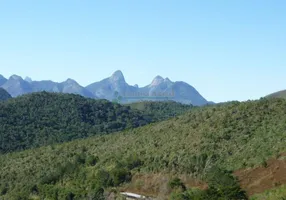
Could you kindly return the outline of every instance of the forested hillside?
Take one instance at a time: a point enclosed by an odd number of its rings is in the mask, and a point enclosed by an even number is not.
[[[130,128],[137,127],[161,120],[180,114],[189,110],[190,106],[188,106],[173,102],[162,102],[152,103],[152,113],[150,109],[144,110],[132,109],[133,105],[129,106],[124,106],[104,100],[98,100],[90,99],[77,95],[41,92],[18,97],[9,101],[0,103],[0,153],[31,148],[51,144],[74,140],[75,139],[84,138],[98,134],[105,134]],[[164,112],[164,108],[169,108]]]
[[[280,99],[261,99],[260,101],[236,102],[194,109],[183,115],[175,117],[169,120],[113,134],[98,136],[83,140],[78,140],[63,144],[48,146],[25,151],[6,154],[0,156],[0,163],[1,195],[5,199],[104,199],[109,193],[115,193],[122,187],[126,188],[130,184],[134,184],[136,188],[142,189],[149,186],[140,180],[134,183],[134,177],[140,175],[146,175],[150,177],[160,174],[196,179],[207,183],[209,187],[203,191],[188,187],[181,179],[176,178],[160,182],[163,188],[156,191],[162,200],[168,198],[179,200],[184,199],[188,200],[195,199],[203,200],[208,199],[234,199],[247,199],[246,195],[240,188],[236,179],[232,174],[234,170],[259,166],[267,166],[266,161],[271,157],[280,158],[281,153],[286,152],[286,100]]]
[[[172,117],[182,114],[194,108],[192,105],[188,105],[179,103],[174,101],[163,101],[159,102],[151,101],[145,101],[141,102],[138,102],[130,104],[127,104],[133,109],[137,109],[142,111],[146,114],[150,115],[153,119],[158,121],[165,120]]]
[[[98,134],[103,134],[139,126],[145,125],[153,121],[151,118],[139,111],[133,110],[129,107],[111,103],[106,100],[95,100],[82,97],[78,95],[49,93],[41,92],[22,96],[0,104],[0,135],[1,133],[0,142],[0,152],[2,153],[10,151],[19,150],[50,144],[68,141],[79,138],[83,138]]]

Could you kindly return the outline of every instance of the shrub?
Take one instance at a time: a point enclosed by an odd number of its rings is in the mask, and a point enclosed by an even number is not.
[[[126,159],[126,164],[129,170],[131,170],[135,168],[140,167],[142,164],[143,166],[143,161],[135,154],[130,156]]]
[[[205,191],[195,190],[187,190],[189,191],[185,191],[180,193],[172,193],[170,199],[173,200],[204,200],[208,199],[206,195],[206,192]]]
[[[61,178],[61,174],[58,172],[49,172],[48,174],[43,177],[40,181],[41,184],[54,184]]]
[[[95,177],[94,188],[103,187],[107,187],[112,186],[112,180],[110,175],[107,171],[103,170],[99,170],[96,175]]]
[[[95,166],[99,159],[97,156],[91,155],[92,156],[88,156],[86,160],[86,164],[90,166]]]
[[[213,167],[208,173],[207,180],[209,187],[207,191],[206,192],[208,199],[238,199],[242,200],[247,199],[246,193],[240,187],[237,180],[231,173],[231,172],[215,167]]]
[[[6,184],[5,186],[1,186],[0,189],[0,195],[4,195],[8,192],[8,188]]]
[[[182,181],[178,178],[173,178],[175,179],[170,180],[168,184],[171,189],[178,189],[178,188],[183,190],[184,192],[186,189],[186,187]]]
[[[69,192],[66,196],[66,198],[64,199],[69,200],[73,200],[75,196],[72,192]]]
[[[75,160],[75,162],[81,164],[85,164],[86,160],[86,155],[83,153],[76,155]]]
[[[123,183],[125,182],[129,182],[131,179],[131,174],[127,169],[121,168],[114,168],[110,173],[112,178],[113,184],[114,186],[118,186]]]
[[[88,194],[88,199],[91,200],[103,200],[105,199],[104,194],[104,189],[100,187],[96,188],[93,190],[94,191]]]

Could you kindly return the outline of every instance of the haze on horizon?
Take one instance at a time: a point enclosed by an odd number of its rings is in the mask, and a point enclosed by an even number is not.
[[[286,15],[285,11],[286,2],[282,0],[264,1],[253,0],[231,1],[181,1],[159,0],[133,1],[127,0],[117,1],[113,0],[103,1],[24,1],[16,0],[12,1],[0,1],[0,73],[7,78],[14,74],[24,77],[28,76],[35,80],[50,80],[61,82],[69,78],[75,79],[79,83],[84,86],[110,76],[115,70],[122,70],[127,83],[134,85],[144,86],[150,83],[155,76],[159,75],[174,81],[184,81],[195,87],[207,100],[218,102],[233,100],[257,99],[268,94],[279,90],[286,89],[285,77],[286,71]]]

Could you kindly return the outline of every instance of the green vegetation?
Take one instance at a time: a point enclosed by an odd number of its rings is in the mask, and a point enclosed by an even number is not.
[[[179,189],[183,191],[187,190],[186,189],[186,187],[183,183],[179,178],[176,178],[172,180],[169,182],[169,187],[172,189]]]
[[[5,90],[2,88],[0,88],[0,101],[4,101],[9,99],[12,98],[10,94]]]
[[[182,190],[175,190],[171,195],[171,200],[195,200],[193,199],[200,200],[206,200],[204,199],[213,200],[244,200],[248,199],[245,192],[241,190],[237,180],[234,178],[230,172],[214,167],[206,174],[205,178],[208,183],[208,187],[205,191],[195,190],[193,189],[187,190],[180,180],[176,179],[171,182],[174,186],[174,184]]]
[[[22,96],[0,103],[0,117],[0,124],[2,124],[0,131],[0,153],[5,153],[11,151],[27,149],[51,144],[64,142],[100,134],[105,134],[117,131],[141,126],[177,115],[187,110],[191,107],[172,102],[158,102],[147,105],[153,110],[151,114],[150,109],[142,110],[132,109],[131,106],[124,106],[104,100],[98,100],[88,99],[78,95],[41,92]],[[166,107],[168,108],[167,112],[161,111]]]
[[[157,121],[160,121],[183,114],[192,109],[193,107],[192,105],[188,105],[179,103],[174,101],[163,101],[159,102],[151,101],[146,101],[142,102],[138,102],[130,104],[127,104],[133,109],[137,109],[142,111],[146,114],[150,115],[154,119]]]
[[[283,91],[276,92],[272,94],[266,96],[266,98],[282,98],[286,99],[286,90],[281,90]]]
[[[0,187],[3,199],[83,199],[102,199],[111,190],[129,182],[134,174],[159,172],[185,174],[207,182],[210,188],[206,191],[199,191],[189,188],[184,188],[180,181],[175,180],[169,184],[174,190],[172,198],[190,199],[190,195],[197,195],[195,199],[204,199],[204,195],[208,195],[215,199],[245,199],[245,194],[238,186],[236,179],[230,174],[237,169],[262,165],[264,161],[286,150],[286,109],[286,99],[262,99],[258,101],[236,102],[193,109],[187,113],[162,122],[149,124],[143,127],[121,131],[115,134],[99,135],[86,139],[76,140],[68,143],[46,146],[40,148],[0,155]]]
[[[152,122],[152,118],[139,111],[133,110],[129,107],[111,103],[106,100],[95,100],[82,97],[78,95],[41,92],[22,96],[0,103],[0,122],[1,126],[0,149],[0,153],[17,150],[21,150],[55,143],[59,143],[75,139],[88,137],[97,134],[104,134],[144,125]]]
[[[263,192],[265,193],[255,195],[250,199],[252,200],[258,200],[262,199],[273,200],[286,200],[286,185],[283,185],[283,186],[273,189]]]

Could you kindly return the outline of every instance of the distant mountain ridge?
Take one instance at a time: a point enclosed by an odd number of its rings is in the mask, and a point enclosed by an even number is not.
[[[24,94],[43,91],[61,93],[79,94],[85,97],[98,99],[106,99],[110,101],[115,101],[119,103],[129,103],[141,101],[156,101],[171,100],[186,104],[191,104],[196,106],[200,106],[214,103],[208,101],[192,86],[182,81],[173,82],[168,78],[164,78],[160,76],[156,76],[150,84],[144,87],[138,87],[138,85],[130,86],[125,80],[123,73],[119,70],[117,70],[109,77],[84,87],[79,84],[74,80],[70,78],[63,82],[59,83],[48,80],[38,81],[34,81],[28,77],[24,78],[13,74],[8,80],[0,74],[0,86],[11,94],[12,97],[16,97]]]

